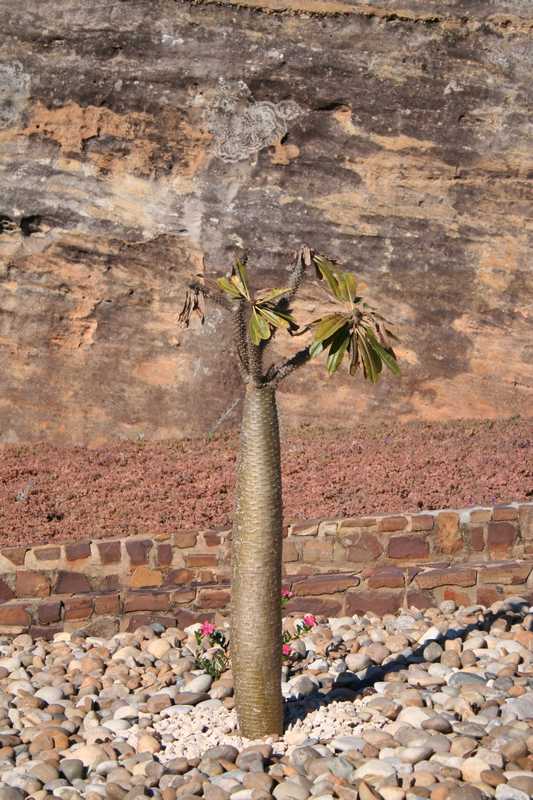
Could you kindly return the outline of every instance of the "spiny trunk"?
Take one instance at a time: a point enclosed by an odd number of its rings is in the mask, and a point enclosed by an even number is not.
[[[254,738],[283,733],[283,703],[281,693],[281,573],[282,527],[281,482],[279,435],[275,390],[269,387],[248,386],[244,401],[237,483],[237,499],[233,538],[232,567],[232,607],[231,652],[237,714],[242,735]]]

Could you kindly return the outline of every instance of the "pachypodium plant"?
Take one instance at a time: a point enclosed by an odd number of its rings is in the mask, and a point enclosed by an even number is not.
[[[363,300],[357,280],[351,272],[340,270],[333,261],[304,246],[297,251],[286,286],[252,293],[245,259],[238,259],[229,274],[216,280],[206,279],[191,283],[179,320],[186,326],[193,311],[204,317],[200,299],[211,300],[228,312],[232,322],[237,362],[245,388],[237,475],[236,502],[232,541],[231,631],[230,644],[237,714],[242,735],[251,738],[283,734],[283,704],[281,690],[282,640],[281,607],[282,502],[279,429],[275,394],[282,381],[324,351],[328,374],[336,372],[346,358],[351,376],[360,368],[365,379],[375,383],[386,365],[395,375],[399,371],[391,342],[392,336],[385,319]],[[293,316],[290,305],[306,275],[312,271],[328,293],[332,309],[319,318],[299,326]],[[308,334],[310,340],[290,357],[264,368],[264,351],[280,331],[292,336]]]

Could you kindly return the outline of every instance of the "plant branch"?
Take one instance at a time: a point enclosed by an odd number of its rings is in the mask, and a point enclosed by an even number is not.
[[[310,266],[312,262],[312,250],[306,245],[302,245],[297,251],[289,278],[288,286],[290,291],[281,298],[276,305],[276,310],[287,310],[291,300],[296,294],[303,280],[306,267]]]
[[[234,303],[223,295],[216,292],[212,292],[208,287],[201,283],[194,281],[188,285],[190,289],[201,294],[204,298],[208,299],[226,310],[233,311],[234,309]]]
[[[250,374],[250,370],[248,348],[247,344],[248,338],[246,330],[245,309],[244,301],[240,300],[233,304],[232,312],[233,331],[239,369],[243,382],[248,382]]]
[[[247,380],[252,382],[255,386],[259,386],[265,381],[262,373],[262,347],[254,345],[249,336],[247,336],[247,353],[248,373]]]
[[[267,373],[266,378],[267,383],[274,388],[277,388],[281,381],[297,369],[305,364],[311,359],[310,349],[310,345],[295,353],[292,357],[281,363],[270,367]]]

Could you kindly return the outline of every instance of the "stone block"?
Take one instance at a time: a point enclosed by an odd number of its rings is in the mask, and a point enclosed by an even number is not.
[[[518,507],[508,506],[495,506],[493,510],[493,515],[492,517],[493,521],[506,521],[517,520],[519,517],[519,511]]]
[[[421,589],[431,589],[442,586],[451,585],[466,587],[472,586],[476,583],[477,573],[475,569],[466,567],[457,567],[453,565],[446,569],[432,569],[418,573],[416,577],[416,584]]]
[[[435,607],[437,604],[431,592],[412,590],[407,591],[406,604],[408,608],[414,607],[420,610],[425,610],[431,607]]]
[[[527,540],[533,540],[533,504],[525,504],[519,506],[519,523],[522,539]]]
[[[411,531],[428,531],[434,529],[435,518],[433,515],[425,514],[415,515],[411,517]]]
[[[2,578],[0,578],[0,603],[6,602],[14,598],[15,594],[11,588],[6,581]]]
[[[318,533],[318,528],[321,521],[320,519],[313,519],[315,520],[300,521],[291,523],[288,527],[288,534],[294,536],[316,536]]]
[[[320,538],[305,540],[302,543],[302,560],[307,563],[318,564],[333,561],[333,552],[334,540],[332,536],[324,539],[318,539]]]
[[[383,551],[382,545],[375,535],[368,533],[358,533],[342,539],[342,543],[345,549],[343,556],[338,551],[336,560],[338,560],[355,563],[361,563],[374,562],[382,555]]]
[[[493,509],[475,509],[470,512],[469,520],[471,524],[482,524],[488,522],[492,519]]]
[[[188,548],[195,547],[197,542],[197,532],[191,531],[183,530],[185,531],[178,531],[174,536],[174,544],[179,548],[183,549]]]
[[[299,554],[297,546],[295,542],[289,539],[285,539],[283,543],[283,562],[293,562],[299,560]]]
[[[90,558],[91,556],[91,547],[89,542],[78,542],[76,543],[65,545],[65,557],[67,561],[75,561]]]
[[[135,566],[148,565],[150,552],[153,545],[153,541],[149,539],[140,540],[138,539],[133,539],[131,540],[126,540],[125,544],[127,553],[129,557],[131,565]]]
[[[403,604],[403,591],[387,592],[377,590],[348,591],[345,596],[345,613],[352,615],[355,614],[363,615],[370,611],[378,615],[382,615],[390,613],[395,613]]]
[[[479,586],[477,589],[477,598],[476,596],[477,603],[487,607],[500,600],[504,599],[504,595],[501,587],[491,586]]]
[[[154,587],[158,587],[162,585],[163,581],[163,576],[161,571],[145,566],[138,566],[129,578],[129,586],[134,589]]]
[[[484,530],[482,526],[469,526],[466,533],[467,541],[469,544],[472,551],[477,552],[482,552],[485,547],[485,537]]]
[[[121,543],[119,539],[114,541],[97,542],[97,547],[102,565],[108,565],[118,563],[121,561]]]
[[[404,571],[398,567],[385,565],[385,566],[376,568],[368,575],[367,586],[372,589],[387,588],[403,588],[405,581]]]
[[[337,532],[339,536],[352,533],[355,531],[359,531],[361,528],[365,529],[376,526],[377,522],[376,518],[364,517],[356,517],[354,518],[349,518],[343,519],[338,522]]]
[[[524,583],[527,579],[533,567],[533,563],[529,562],[522,563],[518,562],[505,562],[507,563],[484,565],[478,567],[479,584],[491,584],[514,585]]]
[[[429,546],[427,541],[422,536],[412,535],[393,537],[389,542],[388,547],[388,557],[398,559],[414,559],[427,558],[429,555]]]
[[[334,594],[338,592],[342,592],[355,587],[360,583],[360,578],[356,575],[352,573],[335,573],[327,574],[317,575],[295,582],[293,586],[294,595],[300,596]]]
[[[165,611],[170,608],[171,592],[157,592],[143,593],[139,592],[137,593],[128,593],[124,600],[124,612],[129,613],[139,611]]]
[[[215,618],[215,611],[196,611],[188,609],[178,609],[176,612],[177,625],[182,629],[196,623],[205,621],[214,622]]]
[[[37,639],[43,639],[48,641],[52,640],[55,635],[63,630],[62,625],[55,625],[45,626],[31,625],[28,632],[34,640]]]
[[[442,600],[452,600],[459,606],[468,606],[474,604],[474,594],[476,590],[474,588],[469,591],[461,590],[454,587],[445,587],[442,594]]]
[[[82,594],[91,592],[91,588],[88,577],[84,573],[77,572],[59,571],[57,577],[54,589],[54,594]]]
[[[196,598],[196,590],[191,588],[192,589],[183,589],[172,592],[172,603],[182,604],[186,604],[193,603]]]
[[[157,562],[158,566],[169,566],[172,562],[173,555],[172,546],[166,542],[162,544],[158,544],[157,549]]]
[[[464,546],[459,524],[460,520],[459,514],[454,512],[442,512],[437,515],[437,541],[436,546],[440,552],[450,555],[459,552]]]
[[[93,610],[93,601],[90,597],[75,598],[70,598],[63,601],[64,611],[63,621],[80,620],[85,620],[91,617]]]
[[[94,611],[96,615],[116,615],[120,614],[121,607],[120,602],[120,594],[105,594],[103,595],[98,595],[94,597]]]
[[[327,519],[320,522],[318,528],[318,537],[327,537],[329,536],[334,537],[337,535],[338,524],[340,522],[336,519]]]
[[[59,622],[61,618],[62,606],[61,602],[55,601],[52,602],[40,603],[37,614],[39,623],[43,625]]]
[[[217,563],[217,556],[214,554],[193,554],[184,555],[186,567],[194,568],[205,567],[216,567]]]
[[[121,580],[119,574],[110,574],[93,579],[93,589],[98,592],[115,592],[120,590],[121,586]]]
[[[60,559],[61,555],[61,547],[46,547],[44,548],[37,548],[32,551],[37,561],[55,561]]]
[[[488,525],[487,540],[487,546],[491,557],[496,558],[504,558],[512,555],[513,546],[517,540],[518,532],[515,526],[509,522],[490,522]]]
[[[387,516],[389,517],[384,517],[378,520],[378,532],[392,532],[404,530],[406,529],[408,522],[407,518],[404,516]]]
[[[204,609],[219,609],[228,606],[230,599],[230,589],[203,589],[199,590],[196,601],[197,607]]]
[[[25,556],[28,551],[28,547],[10,547],[6,548],[3,548],[0,552],[2,556],[3,556],[13,564],[16,566],[23,566],[25,562]]]
[[[0,625],[11,626],[28,626],[31,622],[31,616],[29,611],[24,605],[18,604],[5,604],[0,606]]]
[[[42,597],[47,597],[50,592],[50,580],[46,575],[40,572],[32,571],[17,571],[15,589],[17,597],[25,597],[29,598]]]
[[[210,531],[208,531],[203,534],[204,541],[207,547],[216,547],[220,546],[221,542],[221,535],[222,534]]]
[[[284,614],[304,614],[309,613],[324,616],[337,616],[341,613],[343,604],[341,599],[330,597],[322,597],[314,596],[304,597],[295,597],[291,599],[284,609]]]

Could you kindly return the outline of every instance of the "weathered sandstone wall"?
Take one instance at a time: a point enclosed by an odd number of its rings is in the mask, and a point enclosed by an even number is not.
[[[229,341],[222,314],[211,309],[205,326],[180,332],[176,324],[189,274],[226,271],[236,247],[248,248],[261,284],[283,283],[290,252],[302,241],[340,258],[369,284],[371,296],[397,324],[402,340],[403,377],[369,389],[339,377],[333,390],[319,364],[289,380],[280,399],[288,420],[306,420],[320,412],[351,424],[355,414],[394,415],[400,420],[531,414],[533,390],[532,277],[527,261],[531,235],[531,72],[533,65],[533,17],[530,0],[378,0],[374,5],[345,0],[94,1],[90,0],[2,0],[0,45],[0,443],[38,440],[90,444],[143,431],[147,439],[173,437],[208,431],[234,403],[240,389],[235,368],[219,352]],[[321,300],[308,289],[299,308],[307,316],[321,311]]]
[[[427,608],[449,598],[461,605],[481,604],[486,606],[516,594],[533,601],[533,503],[528,504],[346,519],[317,519],[289,524],[284,542],[284,583],[295,595],[286,608],[289,613],[311,612],[328,616],[374,612],[381,615],[405,607]],[[95,635],[110,635],[118,629],[131,630],[152,622],[181,627],[200,620],[226,617],[230,598],[230,531],[217,530],[179,531],[171,536],[139,537],[0,549],[0,633],[17,634],[25,630],[48,637],[61,630],[84,630]]]

